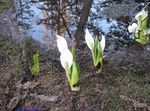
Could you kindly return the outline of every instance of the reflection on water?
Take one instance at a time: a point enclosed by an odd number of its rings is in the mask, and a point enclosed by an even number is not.
[[[77,24],[79,20],[79,15],[81,11],[82,7],[82,2],[69,2],[69,3],[65,0],[55,1],[41,0],[37,2],[34,0],[19,0],[19,3],[17,0],[17,2],[18,24],[25,28],[25,33],[29,36],[30,36],[39,41],[46,44],[53,45],[55,42],[55,34],[58,34],[68,36],[72,36],[75,32]],[[130,36],[132,38],[127,31],[127,27],[131,21],[133,17],[130,12],[133,8],[137,6],[137,3],[132,0],[123,0],[119,1],[113,0],[94,0],[94,2],[91,9],[90,18],[89,16],[87,27],[92,30],[90,31],[97,32],[95,31],[102,33],[106,36],[117,39],[122,41],[127,40],[128,40]],[[75,0],[70,0],[73,1]]]
[[[22,7],[23,10],[18,10],[19,14],[18,12],[18,21],[19,25],[20,25],[24,26],[22,27],[26,29],[25,33],[29,36],[31,36],[35,39],[39,41],[43,42],[45,38],[44,37],[50,36],[54,33],[52,33],[50,27],[47,27],[47,25],[39,22],[43,19],[44,19],[45,15],[44,17],[44,13],[41,9],[37,8],[41,5],[45,5],[44,4],[43,2],[37,3],[32,3],[27,0],[21,0],[21,1],[22,4],[19,4],[21,8]]]

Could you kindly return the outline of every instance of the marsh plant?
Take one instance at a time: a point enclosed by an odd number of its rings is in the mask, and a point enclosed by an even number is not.
[[[91,51],[92,53],[93,60],[94,66],[97,66],[99,63],[101,65],[99,69],[98,68],[98,72],[99,74],[102,70],[103,64],[103,52],[105,48],[105,38],[102,34],[101,36],[101,40],[100,41],[98,37],[94,38],[92,37],[87,28],[86,30],[85,36],[85,40],[87,44],[87,45]]]
[[[78,84],[79,80],[79,76],[80,72],[79,67],[76,61],[76,57],[75,48],[72,48],[72,51],[69,50],[68,47],[66,40],[62,37],[58,35],[56,35],[57,39],[57,46],[60,53],[61,53],[60,58],[61,64],[64,69],[65,69],[66,75],[67,78],[72,91],[79,91],[79,89],[80,89]]]
[[[148,42],[149,38],[148,37],[149,32],[150,34],[150,30],[148,28],[148,11],[145,11],[144,9],[138,13],[137,14],[135,17],[135,18],[137,21],[137,23],[132,23],[132,25],[129,25],[128,30],[130,33],[134,33],[136,38],[136,41],[141,44],[144,45],[146,45]]]
[[[30,68],[31,74],[34,76],[38,75],[40,69],[39,68],[39,54],[37,53],[33,55],[33,61],[34,65],[31,67]]]

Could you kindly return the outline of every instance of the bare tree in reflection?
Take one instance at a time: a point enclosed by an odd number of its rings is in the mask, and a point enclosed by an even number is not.
[[[18,21],[18,25],[20,25],[27,29],[31,28],[30,27],[30,26],[26,21],[26,20],[30,19],[28,18],[33,16],[33,15],[32,11],[28,9],[30,9],[30,1],[28,0],[20,0],[17,2],[15,2],[16,4],[17,15]]]
[[[76,31],[74,34],[75,41],[76,46],[78,46],[80,42],[80,40],[84,34],[82,33],[84,32],[83,30],[85,26],[88,19],[89,13],[90,13],[90,9],[92,5],[93,0],[62,0],[54,1],[46,0],[44,6],[39,7],[40,9],[46,11],[44,12],[45,17],[44,20],[46,24],[46,25],[50,25],[52,28],[56,29],[58,34],[62,36],[64,36],[65,32],[67,32],[70,38],[73,34],[71,31],[74,29],[73,31],[75,31],[75,29],[76,27]],[[69,28],[70,27],[75,27],[75,28],[71,28],[73,29]]]
[[[64,33],[67,29],[68,34],[71,35],[70,33],[66,22],[67,16],[66,10],[67,4],[68,3],[67,0],[52,1],[48,1],[49,0],[45,1],[45,2],[44,6],[38,7],[42,10],[44,10],[45,14],[44,22],[45,21],[46,21],[45,23],[46,25],[50,25],[50,26],[58,31],[58,34],[64,36]]]

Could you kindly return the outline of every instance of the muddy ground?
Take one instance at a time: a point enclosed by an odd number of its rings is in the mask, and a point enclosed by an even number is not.
[[[29,37],[24,39],[22,38],[23,34],[19,29],[15,20],[15,13],[13,13],[13,8],[5,10],[0,15],[0,81],[0,111],[21,111],[22,108],[39,110],[40,111],[150,111],[150,45],[145,46],[143,47],[136,44],[129,45],[125,46],[107,45],[105,50],[104,67],[102,73],[98,74],[96,72],[96,68],[93,67],[91,54],[86,45],[83,45],[82,49],[78,50],[78,62],[80,66],[81,70],[80,79],[80,92],[72,92],[70,88],[66,79],[65,73],[63,69],[60,64],[59,58],[59,54],[58,50],[53,48],[48,51],[44,51],[44,46],[43,48],[41,44]],[[40,72],[38,76],[32,77],[28,67],[32,65],[32,58],[33,54],[39,49],[40,59]]]

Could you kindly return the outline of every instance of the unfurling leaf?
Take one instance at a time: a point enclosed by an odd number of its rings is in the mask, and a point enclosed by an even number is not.
[[[147,30],[147,26],[148,18],[148,14],[141,22],[140,28],[143,30]]]
[[[141,21],[145,19],[148,15],[148,12],[144,10],[143,10],[138,13],[137,14],[135,17],[135,18],[137,21]]]
[[[95,49],[96,61],[95,66],[97,66],[99,62],[100,55],[101,51],[100,44],[98,38],[96,36],[95,41]]]
[[[33,67],[30,67],[31,74],[35,76],[39,73],[39,54],[37,53],[38,54],[34,54],[33,59],[34,64]]]
[[[76,62],[73,62],[72,68],[71,79],[71,85],[73,86],[77,84],[79,80],[79,68]]]

